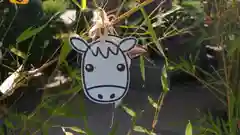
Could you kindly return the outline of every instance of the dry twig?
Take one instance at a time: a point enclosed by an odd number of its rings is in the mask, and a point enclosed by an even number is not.
[[[23,71],[24,69],[22,64],[12,75],[11,75],[5,80],[4,81],[0,86],[0,92],[3,94],[1,98],[0,96],[0,100],[2,100],[9,96],[13,94],[16,89],[23,86],[34,77],[39,76],[39,72],[40,73],[45,69],[50,66],[54,63],[58,61],[58,58],[53,59],[55,60],[49,61],[49,62],[42,65],[41,67],[34,70],[27,71]]]

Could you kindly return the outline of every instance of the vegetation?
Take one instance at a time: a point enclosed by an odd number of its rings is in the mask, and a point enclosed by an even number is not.
[[[211,1],[193,0],[173,1],[171,9],[161,10],[154,10],[159,6],[163,6],[162,2],[147,12],[146,7],[154,1],[152,0],[147,0],[143,2],[123,0],[116,10],[112,12],[117,14],[114,27],[119,35],[124,36],[132,35],[137,37],[141,45],[148,47],[148,53],[152,59],[163,58],[164,64],[161,75],[162,92],[159,95],[157,101],[148,95],[148,99],[154,110],[154,114],[151,128],[149,129],[136,124],[137,119],[141,117],[141,113],[134,110],[123,104],[118,107],[122,109],[131,117],[132,124],[129,128],[128,135],[139,132],[149,135],[157,135],[156,127],[164,100],[170,89],[169,82],[169,72],[184,72],[193,77],[215,95],[224,106],[223,111],[226,117],[216,116],[211,111],[200,118],[200,126],[194,127],[189,120],[186,126],[185,135],[193,135],[192,129],[198,130],[201,135],[238,135],[240,126],[240,75],[239,71],[240,65],[240,49],[238,43],[240,38],[239,23],[239,14],[240,2],[233,0],[217,0]],[[1,134],[7,133],[12,135],[16,132],[21,135],[30,134],[48,134],[48,129],[54,127],[60,127],[66,135],[71,135],[70,130],[81,134],[94,135],[88,125],[84,97],[81,96],[78,115],[72,112],[76,112],[76,107],[71,107],[71,102],[81,91],[81,79],[79,76],[79,68],[73,64],[78,58],[72,55],[68,40],[69,35],[74,32],[87,39],[89,38],[87,33],[92,23],[88,13],[97,8],[103,6],[96,1],[91,2],[92,8],[88,6],[90,2],[85,0],[80,3],[75,0],[70,1],[58,0],[44,0],[42,5],[44,13],[43,18],[39,18],[39,23],[33,23],[31,26],[27,25],[21,33],[16,34],[24,28],[19,29],[15,28],[19,23],[14,22],[14,14],[10,13],[7,8],[0,10],[0,29],[2,57],[1,64],[1,83],[9,77],[9,72],[14,72],[22,65],[23,69],[16,73],[16,80],[11,84],[10,93],[13,92],[15,96],[5,97],[1,100],[1,117],[3,122],[6,127],[2,128]],[[32,93],[28,89],[40,89],[41,93],[37,92],[40,101],[33,110],[27,112],[20,112],[14,105],[20,99],[22,90],[26,93]],[[58,25],[58,16],[69,8],[77,8],[77,20],[75,24],[64,28]],[[84,122],[84,129],[75,126],[71,127],[55,124],[51,120],[55,117],[81,118]],[[66,76],[68,83],[66,90],[48,90],[47,85],[59,74]],[[145,80],[145,60],[149,60],[145,55],[139,55],[142,80]],[[181,52],[177,47],[178,53],[168,49],[168,44],[180,44],[180,48],[186,48]],[[118,123],[114,123],[109,134],[114,135],[116,131]],[[44,72],[43,84],[39,85],[42,76],[36,76],[37,72]],[[206,56],[206,50],[211,51],[211,58]],[[140,14],[139,18],[128,19],[137,14]],[[129,9],[130,4],[139,5]],[[6,4],[0,7],[10,6]],[[13,15],[9,20],[9,14]],[[60,102],[62,98],[65,102]]]

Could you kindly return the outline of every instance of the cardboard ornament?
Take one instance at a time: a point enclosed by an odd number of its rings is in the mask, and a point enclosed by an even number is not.
[[[73,49],[77,52],[82,54],[81,68],[81,72],[83,88],[84,92],[88,99],[95,103],[104,104],[119,103],[127,93],[129,88],[130,82],[130,71],[131,59],[128,55],[127,52],[134,48],[137,43],[137,39],[132,37],[121,38],[117,36],[112,35],[108,35],[91,42],[91,43],[86,42],[85,40],[78,35],[72,35],[69,39],[70,44]]]

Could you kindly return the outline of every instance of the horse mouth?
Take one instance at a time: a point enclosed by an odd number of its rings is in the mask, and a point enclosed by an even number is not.
[[[124,97],[127,91],[126,87],[114,85],[100,85],[92,87],[86,89],[85,93],[89,98],[90,99],[95,102],[100,103],[112,103],[121,99]]]
[[[96,86],[90,87],[86,89],[88,91],[93,90],[99,88],[115,88],[124,89],[125,91],[126,87],[115,85],[98,85]]]

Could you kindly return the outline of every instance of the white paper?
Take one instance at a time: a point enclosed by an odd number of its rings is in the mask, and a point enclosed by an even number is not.
[[[121,39],[120,37],[114,36],[107,36],[103,42],[99,40],[88,43],[83,39],[77,35],[70,36],[70,44],[75,51],[82,54],[81,69],[82,80],[84,92],[87,97],[92,101],[96,103],[103,104],[115,103],[119,103],[122,99],[127,93],[129,88],[130,80],[130,70],[131,60],[128,56],[126,52],[132,49],[137,44],[137,40],[135,38],[129,37]]]

